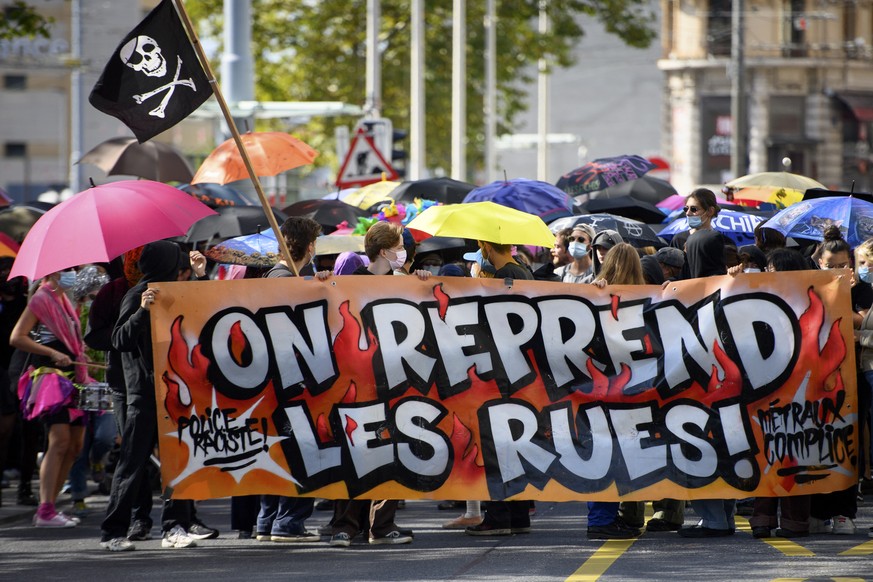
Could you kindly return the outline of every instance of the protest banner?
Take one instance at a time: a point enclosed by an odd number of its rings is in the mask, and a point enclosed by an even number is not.
[[[347,277],[163,283],[151,316],[163,485],[174,498],[199,499],[262,493],[330,498],[459,499],[623,500],[721,498],[792,495],[841,490],[856,484],[859,447],[856,378],[848,270],[711,277],[657,286],[617,287],[457,278]]]

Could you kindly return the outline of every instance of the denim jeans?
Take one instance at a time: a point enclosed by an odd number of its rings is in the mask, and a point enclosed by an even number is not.
[[[615,522],[618,516],[619,502],[588,502],[588,526],[607,526]]]
[[[257,519],[257,532],[261,534],[284,535],[302,534],[305,530],[304,521],[312,515],[314,507],[314,498],[298,498],[270,495],[261,495],[260,510]]]
[[[87,412],[85,438],[81,453],[72,466],[69,474],[71,498],[75,501],[82,501],[87,495],[87,479],[92,463],[101,463],[112,448],[117,434],[116,421],[112,412]]]
[[[691,501],[691,505],[696,514],[701,518],[701,526],[712,529],[735,529],[735,524],[734,517],[736,506],[736,500],[704,499],[706,500],[695,500]]]

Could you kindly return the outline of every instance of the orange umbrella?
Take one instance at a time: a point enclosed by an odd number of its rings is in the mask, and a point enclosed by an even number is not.
[[[241,137],[256,174],[260,176],[272,176],[313,162],[318,153],[308,145],[288,134],[281,132],[244,133]],[[229,139],[216,148],[203,162],[190,183],[214,183],[223,184],[249,178],[249,176],[234,140]]]

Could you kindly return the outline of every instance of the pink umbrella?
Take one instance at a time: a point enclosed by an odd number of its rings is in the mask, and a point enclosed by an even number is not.
[[[116,181],[100,186],[93,186],[49,210],[32,227],[23,242],[8,277],[22,276],[35,280],[54,272],[87,263],[108,261],[135,247],[168,237],[184,235],[192,224],[202,218],[217,213],[190,195],[168,185],[148,180]]]
[[[678,210],[684,206],[687,195],[674,194],[668,197],[655,205],[656,207],[672,211]],[[717,196],[716,200],[718,204],[730,204],[730,202]]]

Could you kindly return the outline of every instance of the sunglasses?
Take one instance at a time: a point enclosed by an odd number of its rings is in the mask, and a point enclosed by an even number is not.
[[[692,213],[696,213],[700,210],[701,210],[699,207],[695,206],[684,206],[683,208],[683,212],[687,214],[687,213],[691,212]]]
[[[567,239],[569,243],[570,242],[586,242],[586,239],[580,236],[581,237],[570,237]]]

